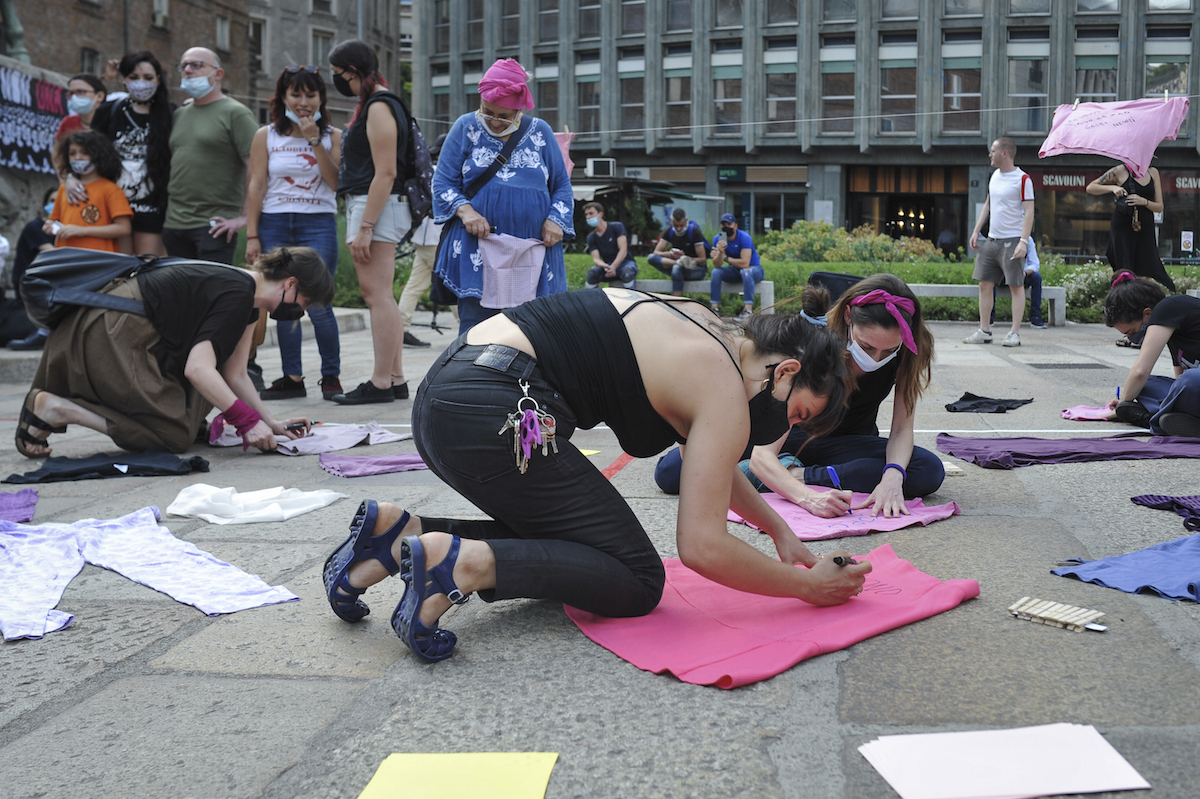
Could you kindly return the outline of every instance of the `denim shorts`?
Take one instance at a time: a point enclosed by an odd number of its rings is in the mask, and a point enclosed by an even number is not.
[[[399,195],[390,195],[375,223],[372,233],[372,241],[398,243],[411,227],[411,213],[406,197],[402,202]],[[346,198],[347,225],[346,230],[346,244],[350,245],[357,234],[363,221],[363,216],[367,201],[367,195],[353,195]]]

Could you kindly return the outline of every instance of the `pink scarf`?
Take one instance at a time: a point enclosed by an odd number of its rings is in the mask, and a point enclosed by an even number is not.
[[[897,321],[902,334],[903,343],[914,355],[919,353],[909,325],[900,312],[900,308],[912,315],[915,311],[915,305],[912,300],[893,295],[882,289],[877,289],[850,300],[850,306],[861,306],[867,304],[884,304],[886,309]]]
[[[478,84],[480,96],[486,102],[513,110],[532,110],[535,105],[527,84],[527,73],[515,59],[498,59],[487,71]]]

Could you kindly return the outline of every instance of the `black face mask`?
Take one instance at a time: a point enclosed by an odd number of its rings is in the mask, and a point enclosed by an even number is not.
[[[357,96],[347,79],[340,74],[335,74],[333,77],[333,83],[336,90],[342,95],[348,97],[352,97]]]
[[[735,232],[733,228],[725,227],[721,228],[723,234],[727,237],[732,238]]]
[[[270,317],[276,321],[293,322],[298,321],[304,316],[305,310],[299,303],[294,301],[290,302],[283,299],[286,294],[286,287],[281,296],[281,300],[274,310],[269,313]]]
[[[786,399],[781,401],[773,397],[774,381],[774,371],[778,364],[772,364],[767,367],[771,373],[767,381],[767,386],[749,401],[749,410],[751,427],[750,436],[750,444],[757,446],[770,444],[778,440],[787,433],[791,426],[788,416],[788,406],[787,401],[795,387],[794,381]]]

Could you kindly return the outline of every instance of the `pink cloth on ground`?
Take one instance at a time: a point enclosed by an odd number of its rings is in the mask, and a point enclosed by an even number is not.
[[[782,496],[772,493],[766,493],[761,495],[768,505],[778,512],[802,541],[819,540],[895,530],[916,524],[927,525],[932,522],[948,518],[961,512],[956,503],[952,502],[936,506],[927,507],[920,498],[905,501],[912,514],[888,519],[879,514],[872,520],[869,508],[856,509],[852,514],[830,519],[815,516]],[[727,519],[731,522],[754,526],[730,509]],[[856,502],[866,498],[867,494],[855,493],[852,500]],[[811,486],[814,490],[822,492],[832,489]]]
[[[738,591],[705,579],[673,559],[664,559],[667,578],[661,603],[649,615],[637,618],[605,618],[564,605],[568,615],[591,640],[641,669],[658,673],[670,672],[687,683],[733,688],[773,677],[805,659],[844,648],[878,634],[948,610],[980,594],[977,581],[968,579],[938,580],[896,556],[890,545],[883,545],[866,555],[874,570],[867,576],[863,594],[838,607],[817,607],[795,599],[762,596]]]
[[[1062,410],[1060,413],[1061,418],[1069,420],[1082,421],[1112,421],[1109,417],[1110,410],[1106,407],[1099,407],[1080,405]]]
[[[319,466],[331,475],[348,478],[428,469],[420,455],[414,452],[385,456],[355,456],[324,453],[319,456]]]
[[[1039,151],[1039,158],[1070,153],[1096,154],[1111,157],[1132,168],[1136,178],[1146,175],[1156,148],[1165,139],[1175,140],[1189,109],[1189,99],[1176,97],[1165,102],[1161,99],[1149,98],[1128,101],[1096,103],[1084,102],[1074,108],[1070,105],[1061,105],[1055,111],[1051,131]]]

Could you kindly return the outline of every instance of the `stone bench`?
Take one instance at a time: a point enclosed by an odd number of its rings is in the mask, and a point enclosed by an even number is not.
[[[917,297],[938,297],[978,299],[979,293],[978,284],[923,284],[909,283],[909,287]],[[1048,323],[1053,326],[1066,326],[1066,290],[1062,287],[1042,285],[1042,297],[1049,302],[1049,314]],[[997,297],[1011,297],[1011,290],[1007,285],[997,286]]]
[[[774,308],[775,298],[773,281],[761,280],[755,287],[756,296],[760,299],[761,312],[765,314],[774,314]],[[644,279],[639,276],[636,281],[636,289],[643,291],[668,294],[672,292],[672,281],[668,279]],[[707,298],[710,294],[710,279],[685,281],[683,288],[684,294],[704,294]],[[742,283],[722,282],[722,293],[742,294]]]

